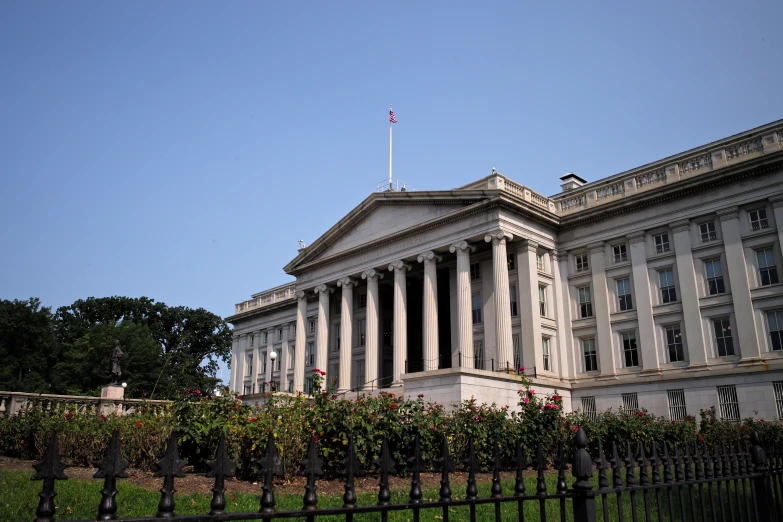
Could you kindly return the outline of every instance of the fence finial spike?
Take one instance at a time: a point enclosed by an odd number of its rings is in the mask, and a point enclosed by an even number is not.
[[[473,499],[478,498],[478,491],[476,483],[476,472],[479,471],[480,465],[476,456],[473,438],[471,437],[468,442],[468,456],[463,460],[464,468],[468,473],[466,492],[466,499]]]
[[[381,449],[381,453],[375,463],[378,472],[380,476],[378,500],[378,505],[388,505],[391,500],[391,494],[389,486],[389,474],[396,474],[396,464],[390,453],[388,438],[384,435]]]
[[[129,462],[122,457],[120,449],[119,429],[115,429],[113,433],[105,455],[102,459],[96,462],[96,466],[100,469],[94,474],[93,478],[104,478],[104,485],[101,491],[102,498],[98,509],[99,519],[104,520],[112,520],[116,514],[117,506],[115,498],[118,492],[116,488],[116,479],[129,477],[124,470],[129,466]]]
[[[263,459],[258,462],[260,471],[264,478],[264,483],[262,487],[261,508],[261,513],[274,513],[276,502],[274,496],[274,477],[282,474],[282,463],[279,457],[274,438],[274,434],[271,430],[268,436],[267,443]]]
[[[174,477],[184,477],[185,475],[183,470],[185,463],[179,456],[178,449],[178,434],[177,430],[173,430],[170,436],[164,453],[157,462],[157,469],[154,475],[156,477],[164,477],[163,485],[160,490],[161,496],[156,517],[161,518],[170,518],[175,516],[174,485]]]
[[[496,498],[502,497],[501,472],[503,468],[503,463],[501,457],[499,440],[494,444],[493,465],[493,474],[491,490],[491,495]]]
[[[525,486],[523,472],[527,467],[527,465],[521,439],[517,438],[516,443],[516,474],[514,490],[514,496],[524,496],[525,492]]]
[[[414,447],[414,454],[408,459],[407,466],[407,471],[411,473],[411,487],[409,495],[409,502],[415,504],[420,503],[422,499],[422,493],[420,476],[420,472],[425,470],[421,452],[420,435],[417,431],[415,438]]]
[[[225,433],[222,432],[216,452],[215,458],[208,463],[211,469],[206,474],[207,478],[215,478],[212,490],[213,496],[210,505],[211,510],[210,515],[217,515],[225,513],[225,484],[224,486],[225,477],[234,477],[234,463],[229,457],[226,445]]]
[[[48,520],[54,520],[55,512],[54,498],[56,497],[55,486],[55,480],[67,480],[64,470],[69,466],[60,460],[60,455],[58,437],[56,432],[52,432],[49,444],[42,460],[34,464],[33,467],[36,471],[31,480],[43,480],[42,490],[39,494],[40,499],[36,512],[37,520],[45,521]]]
[[[442,440],[441,451],[441,457],[435,461],[438,469],[441,473],[441,486],[439,492],[439,499],[441,502],[450,501],[452,493],[450,488],[449,473],[453,471],[453,461],[450,454],[448,444],[448,439],[446,435],[444,435]]]
[[[604,453],[602,445],[602,441],[600,438],[598,441],[598,447],[599,457],[596,463],[599,473],[599,488],[604,489],[609,487],[609,484],[607,475],[606,470],[608,466],[607,460]]]
[[[341,460],[340,473],[346,475],[346,482],[344,486],[343,507],[348,508],[356,507],[356,498],[354,482],[354,477],[364,475],[360,463],[356,456],[355,447],[353,440],[353,436],[348,435],[348,444],[345,458]]]
[[[323,475],[322,466],[322,462],[318,456],[316,442],[316,437],[314,434],[310,439],[306,458],[300,461],[298,475],[307,477],[307,483],[305,487],[305,493],[303,501],[303,510],[311,511],[317,509],[316,477]]]

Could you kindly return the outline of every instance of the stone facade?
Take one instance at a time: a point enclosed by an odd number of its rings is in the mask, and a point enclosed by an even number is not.
[[[239,304],[229,320],[235,327],[230,387],[253,402],[261,391],[309,392],[313,367],[325,371],[328,385],[343,395],[389,387],[414,398],[419,394],[447,405],[472,397],[485,402],[515,405],[521,366],[542,392],[560,391],[569,409],[643,408],[675,420],[713,405],[724,418],[755,416],[775,420],[783,415],[783,185],[783,121],[778,121],[590,184],[572,174],[563,177],[563,192],[546,198],[498,173],[457,189],[441,191],[390,191],[374,193],[283,268],[296,281],[261,293]]]

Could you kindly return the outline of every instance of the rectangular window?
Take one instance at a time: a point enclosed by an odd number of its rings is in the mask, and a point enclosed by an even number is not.
[[[717,386],[720,414],[721,419],[736,422],[740,421],[738,401],[735,385],[728,385],[724,386]]]
[[[699,224],[701,237],[701,242],[704,243],[715,241],[717,238],[716,230],[714,222],[708,222]]]
[[[666,335],[669,358],[670,362],[679,362],[684,360],[684,352],[682,342],[681,330],[680,327],[674,326],[668,326],[666,329]]]
[[[776,269],[774,254],[771,248],[766,248],[761,250],[756,251],[759,267],[760,281],[762,286],[765,286],[779,283],[778,276]]]
[[[313,342],[309,342],[308,344],[307,342],[306,364],[311,365],[315,364],[315,343]]]
[[[705,261],[705,267],[706,271],[709,295],[715,295],[725,293],[725,287],[722,272],[721,264],[719,259],[713,259]]]
[[[589,397],[582,397],[581,400],[583,414],[584,412],[590,421],[595,421],[597,418],[596,404],[594,395]]]
[[[598,370],[597,361],[597,354],[594,339],[583,339],[582,343],[584,362],[585,372],[596,371]]]
[[[515,267],[515,262],[516,254],[513,252],[507,254],[507,267],[509,271],[515,270],[516,266]]]
[[[250,347],[253,347],[254,345],[254,341],[255,335],[252,335],[251,333],[250,338],[250,344],[249,342]]]
[[[245,384],[243,390],[243,395],[250,395],[251,393],[251,387],[249,384]]]
[[[277,333],[277,339],[278,341],[282,341],[283,334],[283,330],[282,328],[278,328]]]
[[[279,355],[278,355],[272,364],[272,370],[276,372],[281,370],[281,359]]]
[[[316,321],[311,319],[310,321],[309,319],[309,334],[311,335],[315,333],[316,323]]]
[[[485,369],[485,363],[483,345],[482,341],[474,341],[473,345],[474,351],[474,369]]]
[[[623,409],[628,412],[634,412],[639,411],[638,397],[637,393],[622,393],[622,399]]]
[[[482,324],[482,317],[481,294],[473,294],[471,299],[472,309],[472,324]]]
[[[296,339],[296,324],[292,324],[290,328],[291,339],[294,340]]]
[[[359,296],[359,307],[362,308],[366,308],[367,304],[367,293],[361,293]]]
[[[519,340],[519,335],[513,335],[512,340],[514,359],[514,364],[517,369],[522,367],[522,360],[520,351]]]
[[[630,281],[627,277],[626,279],[621,279],[616,281],[619,304],[618,302],[618,310],[623,311],[629,310],[633,308]]]
[[[472,281],[479,280],[481,277],[480,263],[473,263],[471,264],[470,265],[470,278]]]
[[[670,420],[675,421],[684,421],[687,415],[684,393],[684,389],[677,389],[673,390],[668,390],[667,393],[670,417]]]
[[[592,309],[591,294],[590,287],[583,287],[578,289],[579,306],[580,318],[592,317],[593,314]]]
[[[292,346],[288,348],[288,354],[287,359],[288,363],[287,365],[289,370],[295,369],[294,368],[294,347]]]
[[[261,371],[265,376],[267,369],[267,353],[263,352],[259,355],[261,355],[262,367]]]
[[[516,317],[518,314],[517,290],[516,286],[510,286],[510,308],[512,317]]]
[[[670,251],[670,246],[669,237],[667,233],[654,236],[655,245],[656,253],[662,253]]]
[[[545,270],[544,269],[544,258],[543,254],[536,254],[537,269],[541,271]]]
[[[341,325],[337,324],[335,328],[336,335],[336,339],[335,343],[336,351],[340,351],[341,347]]]
[[[546,286],[539,286],[538,292],[539,296],[539,307],[540,315],[544,317],[547,315],[546,290]]]
[[[779,420],[783,420],[783,381],[778,381],[773,383],[776,404],[778,417]]]
[[[363,320],[359,320],[358,326],[359,332],[359,346],[365,346],[366,340],[366,320],[361,319]]]
[[[577,272],[584,272],[589,270],[589,263],[587,254],[581,254],[575,256],[575,266]]]
[[[253,355],[249,353],[246,357],[246,371],[245,376],[252,376],[253,374]]]
[[[763,208],[755,210],[749,211],[749,216],[751,228],[753,230],[759,230],[764,228],[768,228],[768,223],[766,209]]]
[[[305,380],[304,387],[304,393],[307,394],[312,394],[314,386],[312,377],[310,377]]]
[[[731,328],[729,318],[717,319],[713,321],[715,333],[718,356],[722,357],[727,356],[734,356],[733,342]]]
[[[265,331],[263,334],[263,344],[266,345],[268,344],[268,331]]]
[[[783,310],[773,311],[767,312],[767,316],[772,348],[775,351],[783,350]]]
[[[673,278],[673,272],[670,268],[666,270],[662,270],[658,272],[661,292],[661,297],[662,303],[674,302],[677,300],[676,291]]]
[[[359,359],[354,361],[353,362],[353,368],[351,377],[352,381],[352,386],[354,389],[358,389],[364,386],[365,382],[365,359]]]
[[[545,371],[550,371],[550,337],[543,337],[542,340],[543,365]]]
[[[288,383],[288,393],[294,393],[294,387],[293,380],[289,380]]]
[[[625,367],[635,367],[639,366],[638,350],[636,336],[633,332],[631,333],[622,333]]]
[[[623,245],[617,245],[613,246],[614,260],[615,263],[619,263],[627,261],[627,254],[626,247],[623,243]]]

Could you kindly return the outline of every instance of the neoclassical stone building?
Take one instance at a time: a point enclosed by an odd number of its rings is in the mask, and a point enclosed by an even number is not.
[[[562,177],[562,192],[547,198],[497,172],[461,188],[437,191],[384,190],[372,194],[312,244],[302,249],[284,269],[296,281],[259,293],[236,305],[236,313],[228,319],[235,327],[230,387],[252,402],[260,399],[260,391],[309,392],[314,367],[326,372],[326,380],[339,393],[371,392],[389,387],[410,397],[421,395],[447,405],[475,396],[479,401],[516,405],[519,380],[515,371],[522,366],[540,392],[560,391],[568,408],[592,412],[613,408],[644,409],[676,420],[714,405],[725,419],[755,416],[767,419],[783,418],[783,273],[783,131],[783,119],[592,183],[571,174]]]

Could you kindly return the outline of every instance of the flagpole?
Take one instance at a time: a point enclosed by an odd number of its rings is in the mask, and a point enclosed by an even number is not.
[[[392,173],[392,123],[390,118],[389,125],[389,188],[391,191],[393,182]],[[392,110],[392,105],[390,103],[390,114]]]

